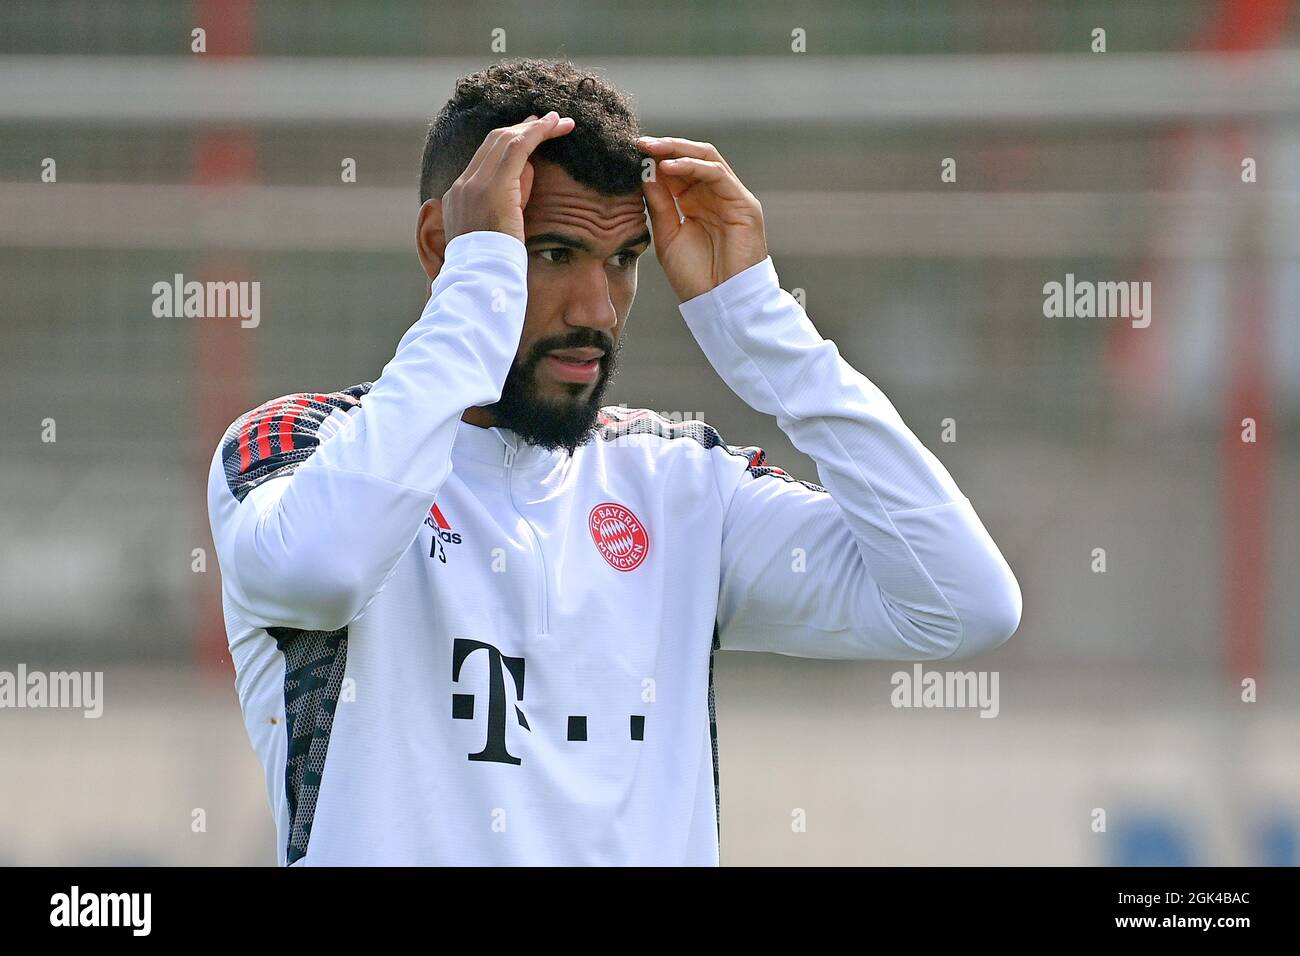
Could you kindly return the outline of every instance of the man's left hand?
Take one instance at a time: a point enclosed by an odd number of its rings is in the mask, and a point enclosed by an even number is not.
[[[746,188],[713,145],[674,137],[642,137],[637,144],[657,162],[655,179],[643,183],[657,257],[681,302],[705,293],[735,275],[764,260],[768,256],[761,205],[755,196]]]

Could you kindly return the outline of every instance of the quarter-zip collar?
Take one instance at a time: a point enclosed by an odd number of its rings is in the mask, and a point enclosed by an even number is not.
[[[468,423],[462,419],[457,422],[457,432],[452,451],[453,461],[462,458],[517,470],[534,468],[553,463],[556,457],[568,454],[563,449],[549,450],[527,442],[517,433],[512,430],[496,426],[485,428]]]

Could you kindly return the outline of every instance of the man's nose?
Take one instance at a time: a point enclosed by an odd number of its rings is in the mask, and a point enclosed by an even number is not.
[[[578,280],[565,312],[565,323],[571,326],[597,329],[611,333],[617,325],[618,316],[610,295],[609,283],[602,267],[584,275]]]

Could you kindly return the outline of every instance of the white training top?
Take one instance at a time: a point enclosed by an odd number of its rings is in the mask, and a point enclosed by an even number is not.
[[[524,443],[510,430],[465,424],[463,410],[497,401],[520,342],[526,303],[526,247],[505,233],[475,232],[452,239],[428,304],[376,381],[337,392],[291,395],[265,404],[233,423],[213,458],[209,486],[210,518],[222,574],[224,611],[246,727],[265,770],[282,864],[718,864],[717,746],[712,683],[712,650],[737,649],[834,659],[946,660],[998,646],[1016,629],[1022,608],[1017,582],[965,496],[878,389],[822,338],[766,259],[679,308],[699,344],[724,381],[753,408],[775,417],[794,445],[815,460],[822,485],[799,481],[767,463],[762,449],[729,445],[703,421],[674,423],[643,409],[605,408],[593,440],[571,455]]]

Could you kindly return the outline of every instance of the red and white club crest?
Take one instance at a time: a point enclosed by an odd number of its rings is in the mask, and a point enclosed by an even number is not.
[[[594,507],[589,516],[589,529],[597,549],[610,565],[620,571],[631,571],[640,565],[647,555],[649,546],[648,535],[644,526],[629,509],[619,504],[606,502]]]

